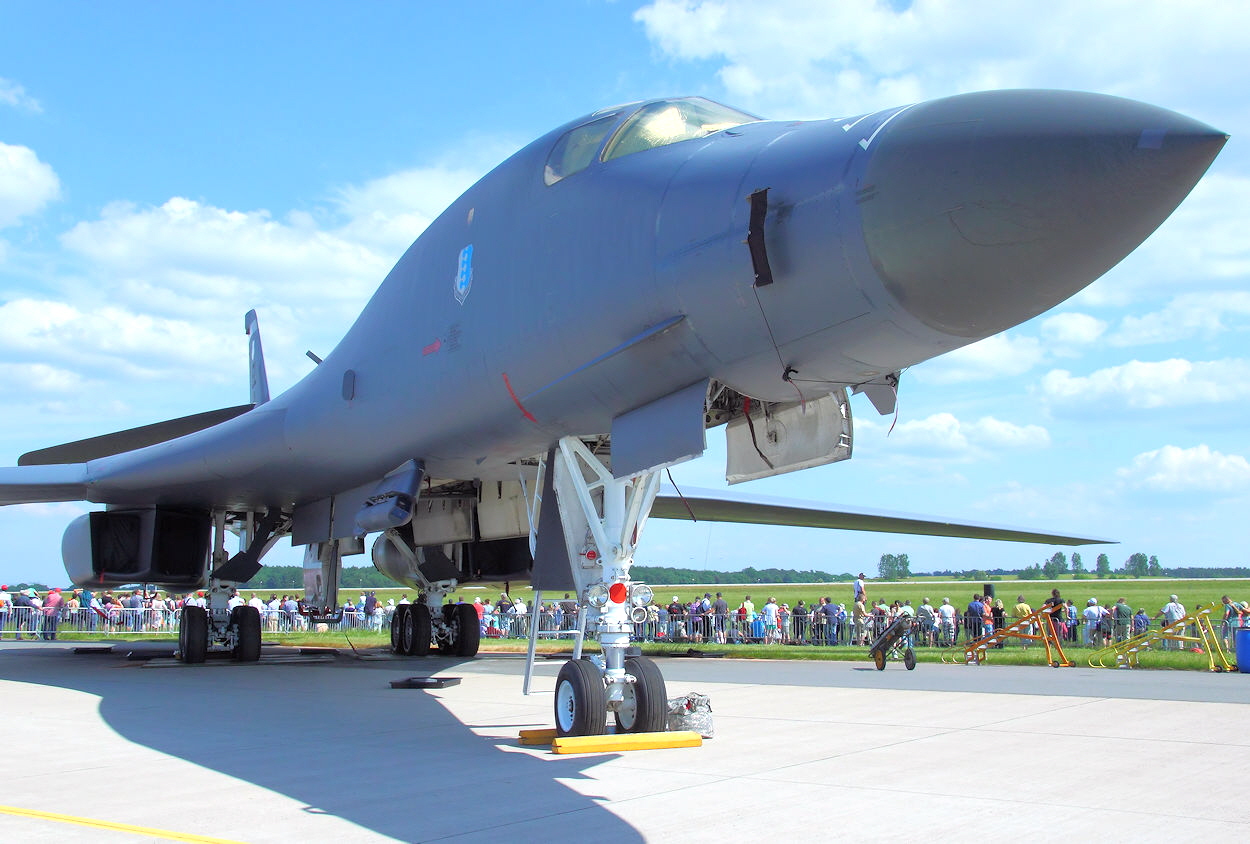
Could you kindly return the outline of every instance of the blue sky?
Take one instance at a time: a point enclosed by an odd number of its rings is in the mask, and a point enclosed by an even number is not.
[[[1087,566],[1104,550],[1116,566],[1136,550],[1158,555],[1165,565],[1249,565],[1250,464],[1245,411],[1250,394],[1250,162],[1242,140],[1250,135],[1250,9],[1233,2],[1206,2],[1199,12],[1168,2],[815,2],[591,2],[374,3],[52,4],[8,1],[0,12],[0,466],[32,449],[247,400],[244,311],[259,310],[273,389],[289,387],[311,367],[303,351],[328,352],[397,257],[443,207],[508,154],[554,126],[600,107],[655,96],[698,93],[770,118],[833,117],[972,90],[1017,87],[1071,88],[1133,97],[1202,119],[1234,136],[1191,198],[1140,250],[1077,297],[1029,323],[905,373],[895,428],[857,396],[855,457],[849,462],[741,486],[740,491],[1104,536],[1122,544],[1083,550]],[[872,572],[881,553],[909,553],[914,570],[1025,565],[1046,559],[1056,548],[807,530],[653,522],[639,551],[639,562],[723,568],[770,565]],[[61,581],[60,534],[82,505],[28,505],[0,509],[0,579]],[[679,485],[723,486],[723,437],[713,430],[706,458],[673,470]]]

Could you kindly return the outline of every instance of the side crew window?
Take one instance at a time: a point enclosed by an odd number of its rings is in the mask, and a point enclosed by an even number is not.
[[[687,98],[656,102],[641,108],[625,122],[604,151],[603,161],[686,140],[704,137],[722,130],[750,122],[756,122],[758,118],[702,98]]]
[[[603,139],[614,125],[618,115],[612,114],[575,128],[561,137],[552,150],[544,169],[544,180],[547,185],[551,185],[586,168],[593,160]]]

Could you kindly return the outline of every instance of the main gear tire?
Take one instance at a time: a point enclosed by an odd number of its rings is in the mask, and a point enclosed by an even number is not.
[[[667,725],[667,698],[665,681],[658,667],[651,659],[644,657],[633,657],[625,660],[624,666],[626,673],[633,676],[635,682],[626,684],[623,702],[614,714],[618,732],[637,733],[663,732]]]
[[[403,630],[405,654],[416,656],[426,656],[430,653],[432,634],[432,624],[430,612],[428,606],[424,604],[412,604],[408,617],[410,622]]]
[[[207,613],[203,607],[195,606],[184,606],[180,613],[179,636],[179,651],[181,660],[186,664],[199,664],[206,660],[208,645],[208,634]]]
[[[237,662],[256,662],[260,660],[262,635],[260,615],[257,607],[241,605],[231,610],[229,624],[235,631],[236,643],[232,650],[232,656]]]
[[[458,604],[455,608],[455,614],[454,623],[457,629],[457,634],[454,651],[455,655],[462,657],[474,657],[478,652],[480,645],[481,623],[474,606],[470,604]]]
[[[404,626],[412,624],[409,618],[411,608],[409,604],[402,604],[397,606],[392,616],[390,624],[390,646],[392,653],[399,655],[406,654],[404,643],[403,630]]]
[[[602,673],[594,663],[586,659],[567,661],[558,674],[554,700],[554,711],[557,736],[603,735],[606,731],[606,693]]]

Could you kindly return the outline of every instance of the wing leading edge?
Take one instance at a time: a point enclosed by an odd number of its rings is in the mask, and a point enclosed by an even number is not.
[[[41,465],[0,468],[0,505],[80,501],[88,498],[88,470],[85,463]]]
[[[164,442],[209,428],[253,410],[254,403],[204,412],[126,430],[53,446],[23,454],[18,461],[19,466],[85,463],[90,460],[122,453]]]
[[[684,489],[681,495],[667,485],[656,499],[650,515],[654,518],[690,520],[693,511],[694,520],[822,528],[960,538],[984,539],[1072,546],[1096,544],[1117,544],[1114,540],[1083,537],[986,524],[955,521],[909,514],[846,508],[781,498],[753,497],[705,489]]]

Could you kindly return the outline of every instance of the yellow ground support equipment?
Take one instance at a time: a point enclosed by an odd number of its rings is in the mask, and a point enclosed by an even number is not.
[[[1212,604],[1198,609],[1179,620],[1158,629],[1148,629],[1143,633],[1094,652],[1088,660],[1091,667],[1114,668],[1140,668],[1139,659],[1141,652],[1152,650],[1152,646],[1169,641],[1182,642],[1181,648],[1198,647],[1208,656],[1209,670],[1215,672],[1232,671],[1234,667],[1226,655],[1219,636],[1214,629],[1210,617],[1216,610],[1221,608],[1220,604]],[[1190,635],[1191,628],[1196,635]]]
[[[674,731],[672,732],[636,733],[590,736],[568,736],[555,738],[551,744],[551,751],[556,754],[611,752],[701,746],[703,741],[699,733],[691,731]]]
[[[606,752],[684,747],[697,747],[702,745],[703,739],[699,733],[691,731],[676,731],[645,733],[632,733],[558,737],[556,729],[522,729],[519,733],[519,744],[526,746],[536,746],[549,745],[553,753],[560,754]]]
[[[549,746],[557,736],[557,730],[554,728],[547,728],[543,729],[523,729],[519,731],[519,744],[529,746],[542,745]]]
[[[677,731],[646,733],[633,733],[558,737],[556,729],[522,729],[519,734],[519,744],[528,746],[549,745],[555,754],[607,752],[701,746],[703,741],[699,733],[691,731]]]
[[[1064,612],[1064,607],[1044,606],[1004,627],[978,639],[947,650],[940,656],[944,663],[980,664],[987,658],[989,650],[1010,638],[1016,638],[1028,641],[1041,641],[1046,650],[1046,661],[1053,667],[1071,667],[1075,664],[1066,656],[1050,618],[1053,611]]]

